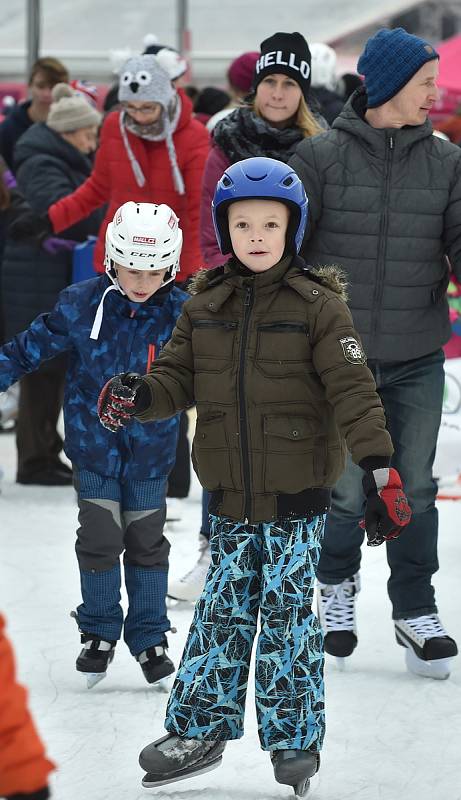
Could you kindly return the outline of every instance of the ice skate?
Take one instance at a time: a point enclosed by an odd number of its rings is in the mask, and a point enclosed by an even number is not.
[[[85,674],[88,689],[92,688],[106,677],[108,664],[113,660],[116,641],[106,641],[102,639],[96,638],[94,634],[88,634],[82,633],[81,637],[81,641],[84,646],[79,655],[76,662],[76,670]]]
[[[296,797],[303,798],[307,796],[310,784],[310,778],[318,772],[320,764],[320,757],[318,753],[308,751],[296,750],[276,750],[271,752],[271,759],[274,771],[274,776],[276,781],[281,784],[292,786]]]
[[[406,648],[405,656],[407,669],[414,674],[438,680],[447,679],[450,675],[452,658],[458,654],[458,650],[455,640],[447,634],[437,614],[432,614],[412,618],[402,619],[394,621],[397,643]]]
[[[146,788],[152,788],[178,781],[208,772],[218,767],[222,761],[222,754],[226,745],[226,741],[214,741],[180,737],[174,734],[168,734],[144,748],[139,757],[140,766],[145,770],[146,774],[142,781],[142,785]]]
[[[318,581],[318,615],[324,635],[324,648],[327,653],[336,657],[339,669],[344,669],[345,663],[344,659],[352,654],[358,642],[355,611],[355,602],[360,589],[360,573],[358,573],[338,584],[325,584]]]
[[[144,676],[147,682],[154,685],[159,691],[169,692],[171,688],[171,681],[167,678],[174,673],[175,669],[174,665],[170,658],[166,655],[167,643],[165,639],[161,644],[150,647],[140,653],[136,656],[136,660],[140,663]]]
[[[195,566],[180,579],[169,581],[168,592],[168,597],[174,600],[195,603],[199,598],[203,588],[208,570],[211,560],[210,545],[208,540],[205,536],[199,535],[199,558]]]

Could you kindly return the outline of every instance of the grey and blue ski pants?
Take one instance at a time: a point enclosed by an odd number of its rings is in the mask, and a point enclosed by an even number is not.
[[[74,479],[78,497],[80,526],[77,532],[76,550],[80,571],[82,602],[77,611],[80,630],[110,641],[120,639],[123,630],[125,640],[132,654],[136,655],[147,648],[162,643],[170,626],[166,613],[169,543],[163,535],[166,510],[167,477],[154,480],[121,482],[86,470],[74,471]],[[125,621],[120,601],[121,573],[120,556],[124,553],[124,575],[129,604]]]

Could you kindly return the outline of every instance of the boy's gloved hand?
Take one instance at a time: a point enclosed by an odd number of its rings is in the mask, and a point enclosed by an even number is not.
[[[100,422],[104,427],[114,433],[128,424],[132,416],[148,407],[149,402],[145,393],[150,391],[138,373],[122,373],[110,379],[103,388],[99,396],[97,406]]]
[[[367,544],[371,546],[381,545],[384,541],[398,537],[405,526],[411,521],[411,510],[404,492],[399,474],[396,469],[387,467],[365,472],[362,483],[366,499],[365,517],[359,525],[367,531]]]

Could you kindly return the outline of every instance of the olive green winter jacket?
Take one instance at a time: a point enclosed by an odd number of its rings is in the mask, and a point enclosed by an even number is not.
[[[152,403],[138,418],[142,421],[165,418],[196,403],[197,422],[193,448],[193,463],[202,485],[213,493],[216,513],[252,523],[271,520],[300,511],[299,498],[304,502],[304,515],[325,510],[325,499],[344,468],[346,443],[356,464],[365,460],[368,468],[386,463],[393,451],[381,405],[345,300],[340,271],[331,268],[312,274],[301,259],[286,258],[264,273],[252,274],[236,262],[199,273],[191,290],[196,294],[186,302],[171,339],[145,379],[151,391]]]

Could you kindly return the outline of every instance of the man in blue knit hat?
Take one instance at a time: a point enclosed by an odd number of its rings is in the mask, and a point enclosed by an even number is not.
[[[431,578],[438,568],[436,490],[432,469],[441,414],[444,380],[442,347],[451,336],[447,304],[448,260],[457,278],[461,280],[461,149],[433,136],[429,114],[438,97],[437,82],[439,57],[431,44],[401,29],[382,29],[368,40],[358,63],[358,72],[364,76],[364,85],[354,93],[329,131],[302,141],[290,162],[304,183],[310,202],[310,225],[301,254],[312,266],[335,263],[345,268],[349,282],[349,303],[384,407],[395,450],[391,465],[400,472],[414,516],[400,541],[386,543],[390,575],[388,587],[397,642],[404,646],[408,669],[420,675],[438,679],[449,677],[451,660],[457,653],[456,642],[448,635],[439,618]],[[363,509],[362,470],[351,463],[334,490],[319,567],[319,612],[325,636],[325,651],[338,657],[350,656],[358,642],[354,605],[359,591]]]

